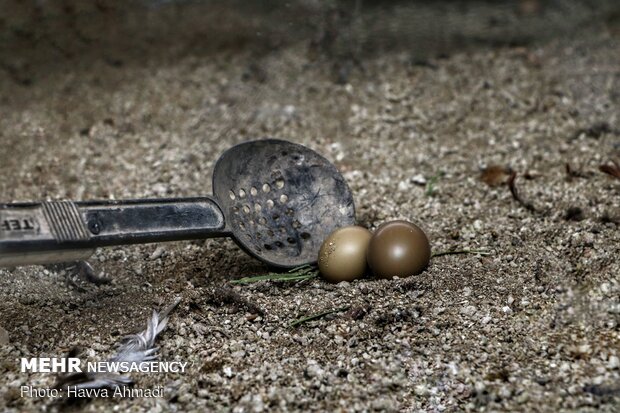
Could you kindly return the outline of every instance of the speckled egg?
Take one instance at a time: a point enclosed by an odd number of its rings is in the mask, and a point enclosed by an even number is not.
[[[349,226],[338,229],[330,234],[323,243],[319,251],[318,264],[321,275],[330,282],[351,281],[363,276],[367,268],[367,250],[372,234],[365,228],[358,226]]]

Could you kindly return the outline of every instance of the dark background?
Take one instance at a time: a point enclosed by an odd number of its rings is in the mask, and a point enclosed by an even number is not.
[[[408,51],[414,64],[424,64],[429,57],[440,57],[464,48],[529,44],[563,36],[578,36],[581,31],[593,25],[607,25],[618,30],[620,23],[620,2],[613,0],[530,0],[484,1],[477,0],[401,1],[340,0],[336,1],[297,0],[291,1],[243,1],[237,0],[171,1],[119,0],[105,1],[53,0],[33,1],[3,0],[0,4],[0,79],[27,86],[44,78],[47,73],[67,67],[78,69],[101,61],[118,68],[129,65],[170,64],[187,55],[203,56],[218,53],[234,53],[242,50],[249,51],[255,58],[296,42],[306,42],[311,58],[334,60],[334,79],[341,82],[365,57],[396,49]]]

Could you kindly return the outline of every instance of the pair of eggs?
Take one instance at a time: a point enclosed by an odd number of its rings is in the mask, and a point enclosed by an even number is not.
[[[431,252],[429,241],[423,230],[413,223],[399,220],[385,223],[379,226],[374,234],[361,226],[351,226],[340,228],[329,235],[320,248],[318,262],[320,273],[327,280],[332,282],[349,281],[360,278],[365,274],[368,266],[376,277],[390,279],[395,276],[402,277],[418,274],[427,266],[430,260]]]

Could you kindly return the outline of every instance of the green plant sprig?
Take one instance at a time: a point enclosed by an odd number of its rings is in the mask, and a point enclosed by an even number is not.
[[[318,269],[314,266],[307,264],[290,270],[286,273],[270,273],[268,274],[250,277],[246,277],[231,281],[232,284],[249,284],[262,281],[275,281],[292,282],[312,279],[318,277]]]
[[[471,254],[476,255],[487,256],[492,255],[492,253],[488,251],[481,250],[477,250],[461,249],[463,250],[443,251],[432,253],[431,257],[436,257],[448,255],[456,255]]]
[[[435,195],[435,187],[439,179],[443,177],[444,173],[440,171],[440,172],[433,176],[429,179],[426,185],[425,194],[430,197]]]
[[[341,307],[339,308],[327,310],[323,312],[299,318],[288,325],[293,328],[305,323],[322,318],[328,315],[345,311],[349,310],[350,307]]]

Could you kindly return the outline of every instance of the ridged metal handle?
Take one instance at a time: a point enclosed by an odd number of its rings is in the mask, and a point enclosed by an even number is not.
[[[116,201],[97,201],[76,203],[69,201],[57,201],[34,203],[0,205],[0,266],[12,266],[77,261],[87,258],[97,247],[128,244],[207,238],[229,235],[226,229],[223,215],[216,201],[208,196],[199,198],[184,198]]]
[[[54,201],[52,202],[43,202],[42,205],[43,212],[52,233],[56,239],[61,242],[77,241],[88,240],[89,236],[87,227],[84,223],[77,207],[75,203],[68,201]]]

